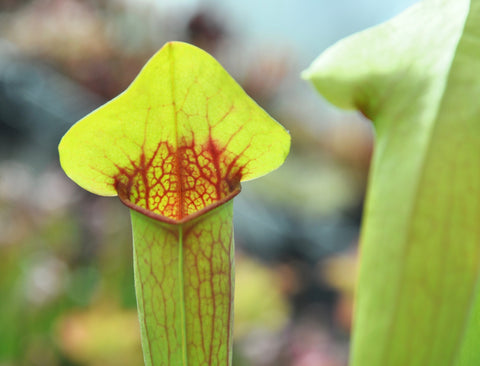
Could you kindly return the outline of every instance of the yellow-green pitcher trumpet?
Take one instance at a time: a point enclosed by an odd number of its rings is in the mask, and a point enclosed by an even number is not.
[[[59,147],[61,165],[68,176],[86,190],[104,196],[117,196],[130,208],[133,230],[135,283],[145,364],[157,366],[192,365],[231,365],[234,264],[232,216],[232,199],[240,190],[240,182],[261,176],[279,167],[287,156],[291,144],[288,132],[255,103],[228,74],[217,61],[205,52],[186,43],[170,42],[154,55],[126,91],[79,121],[64,136]]]

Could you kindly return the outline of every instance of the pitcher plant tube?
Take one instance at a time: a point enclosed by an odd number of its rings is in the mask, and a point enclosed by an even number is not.
[[[68,176],[86,190],[104,196],[117,196],[130,208],[133,234],[135,284],[145,365],[230,365],[232,354],[232,326],[234,275],[234,248],[232,218],[232,198],[240,192],[240,182],[261,176],[279,167],[287,156],[290,146],[290,137],[287,131],[253,101],[211,55],[189,44],[171,41],[151,58],[131,85],[122,93],[72,126],[59,143],[60,163]]]

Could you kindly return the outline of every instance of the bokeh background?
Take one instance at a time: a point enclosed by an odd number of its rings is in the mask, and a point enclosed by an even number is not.
[[[341,112],[327,105],[299,75],[322,50],[347,35],[385,20],[415,2],[411,0],[196,0],[0,0],[0,366],[141,366],[142,360],[133,283],[131,236],[128,212],[117,199],[96,197],[80,189],[63,174],[58,164],[57,145],[62,135],[78,119],[122,91],[129,84],[149,57],[168,40],[181,40],[196,44],[214,55],[254,99],[290,131],[293,141],[291,153],[283,167],[260,180],[244,183],[242,194],[235,199],[236,261],[235,366],[343,366],[347,364],[357,257],[358,235],[367,176],[373,145],[373,134],[370,123],[354,113]]]

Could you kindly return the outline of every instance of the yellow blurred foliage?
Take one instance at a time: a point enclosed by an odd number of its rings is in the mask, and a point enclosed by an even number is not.
[[[140,338],[140,333],[136,309],[119,309],[114,306],[101,305],[101,307],[93,308],[89,310],[75,311],[66,314],[58,323],[57,335],[60,347],[73,361],[90,366],[143,366]]]
[[[234,338],[237,340],[247,336],[250,332],[261,330],[268,332],[280,332],[286,325],[290,316],[290,307],[287,300],[281,290],[282,287],[280,279],[272,269],[251,258],[241,255],[236,255],[236,270],[235,295]]]

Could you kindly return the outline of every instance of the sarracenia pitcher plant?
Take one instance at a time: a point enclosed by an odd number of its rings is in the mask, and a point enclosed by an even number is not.
[[[240,192],[240,182],[261,176],[279,167],[287,156],[291,144],[288,132],[255,103],[228,74],[217,61],[205,52],[186,43],[170,42],[153,56],[127,90],[75,124],[62,139],[59,148],[61,165],[68,176],[86,190],[104,196],[117,196],[130,208],[133,230],[135,283],[145,365],[194,365],[231,365],[234,264],[232,213],[232,198]]]

